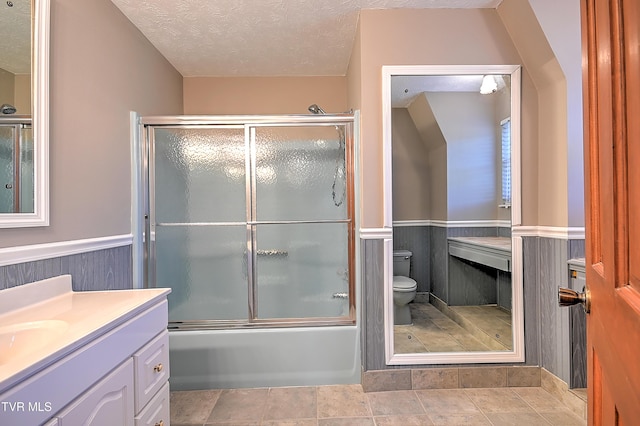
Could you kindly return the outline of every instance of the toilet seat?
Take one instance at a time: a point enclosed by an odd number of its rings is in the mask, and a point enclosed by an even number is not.
[[[393,291],[402,292],[411,292],[417,290],[417,285],[416,281],[408,277],[402,276],[393,276]]]

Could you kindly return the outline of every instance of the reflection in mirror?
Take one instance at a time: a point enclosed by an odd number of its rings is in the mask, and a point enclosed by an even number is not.
[[[49,1],[44,0],[6,2],[1,5],[0,24],[0,227],[48,226],[48,113]]]
[[[387,92],[389,97],[385,102],[385,123],[391,127],[384,135],[389,136],[392,176],[393,243],[390,247],[386,291],[388,364],[494,362],[523,360],[521,308],[521,274],[514,267],[511,231],[512,214],[515,204],[512,187],[512,159],[513,149],[512,126],[519,123],[519,108],[513,108],[514,100],[519,99],[519,76],[517,67],[495,68],[462,67],[445,73],[441,68],[393,67],[406,69],[389,72]]]

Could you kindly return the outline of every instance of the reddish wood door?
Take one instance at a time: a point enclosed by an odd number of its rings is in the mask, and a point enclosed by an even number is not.
[[[588,386],[589,425],[640,425],[640,30],[640,0],[582,0],[583,55],[585,116],[586,269],[587,285],[591,293],[592,306],[587,321]]]

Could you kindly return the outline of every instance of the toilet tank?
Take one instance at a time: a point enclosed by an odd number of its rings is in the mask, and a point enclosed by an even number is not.
[[[393,250],[393,276],[402,276],[409,277],[410,271],[410,263],[412,252],[407,250]]]

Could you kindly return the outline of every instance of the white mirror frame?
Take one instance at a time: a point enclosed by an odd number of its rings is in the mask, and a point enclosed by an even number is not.
[[[49,226],[49,220],[49,123],[49,46],[50,24],[50,0],[33,0],[32,12],[34,16],[34,27],[32,31],[32,99],[32,106],[34,149],[34,213],[20,213],[0,214],[0,228],[34,227]]]
[[[384,187],[383,201],[384,205],[384,228],[389,229],[392,236],[393,223],[392,218],[392,135],[391,112],[391,80],[392,76],[421,75],[481,75],[490,74],[511,75],[511,122],[512,154],[511,158],[512,182],[511,228],[521,225],[521,152],[520,148],[521,130],[521,67],[517,65],[461,65],[449,66],[382,66],[383,163]],[[512,235],[512,319],[513,351],[477,352],[454,352],[394,354],[393,269],[393,239],[384,239],[384,302],[385,354],[386,364],[391,365],[494,363],[516,363],[525,361],[524,333],[522,237]]]

